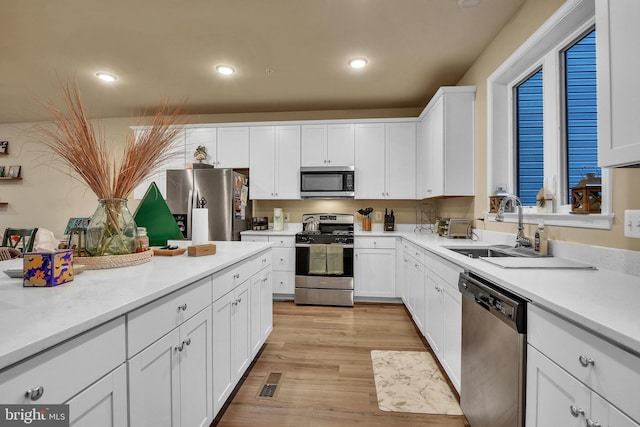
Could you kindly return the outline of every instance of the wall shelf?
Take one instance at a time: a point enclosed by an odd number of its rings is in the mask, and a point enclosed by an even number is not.
[[[0,177],[0,180],[6,181],[11,180],[22,180],[22,177]]]

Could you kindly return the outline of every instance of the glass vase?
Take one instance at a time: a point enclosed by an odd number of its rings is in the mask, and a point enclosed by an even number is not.
[[[98,200],[99,204],[95,212],[91,218],[87,231],[86,242],[86,250],[90,256],[124,255],[136,252],[137,246],[137,227],[133,217],[127,206],[127,200],[120,198],[107,198]]]

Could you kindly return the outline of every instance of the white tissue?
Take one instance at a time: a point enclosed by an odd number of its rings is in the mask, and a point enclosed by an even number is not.
[[[192,245],[197,245],[207,243],[209,240],[208,208],[194,208],[192,211]]]

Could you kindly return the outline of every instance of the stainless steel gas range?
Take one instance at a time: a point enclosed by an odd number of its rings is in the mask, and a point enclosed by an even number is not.
[[[353,306],[354,292],[353,270],[354,266],[354,218],[352,214],[315,213],[302,215],[303,231],[296,234],[296,257],[295,304]]]

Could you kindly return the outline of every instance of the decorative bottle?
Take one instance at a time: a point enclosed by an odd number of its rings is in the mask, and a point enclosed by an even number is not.
[[[538,224],[538,227],[535,233],[534,243],[534,247],[535,251],[541,255],[548,255],[548,242],[547,233],[545,229],[543,220],[541,219]]]

